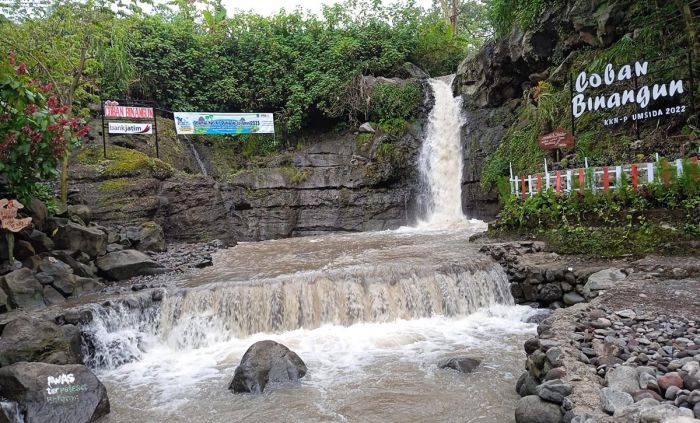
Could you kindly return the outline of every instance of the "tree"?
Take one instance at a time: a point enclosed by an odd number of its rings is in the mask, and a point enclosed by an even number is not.
[[[0,39],[6,51],[16,51],[19,60],[23,61],[30,69],[52,83],[53,89],[63,105],[68,108],[66,112],[69,116],[81,113],[75,109],[76,102],[85,103],[98,99],[97,79],[99,75],[101,46],[106,45],[110,21],[115,17],[109,6],[109,2],[89,0],[84,2],[73,0],[71,1],[55,1],[47,8],[15,9],[13,15],[17,22],[9,22],[0,26]],[[64,150],[66,154],[62,159],[61,182],[61,200],[64,205],[67,200],[68,150]]]
[[[87,127],[82,125],[80,118],[72,118],[68,116],[69,105],[62,105],[57,97],[46,95],[53,89],[52,84],[43,84],[29,77],[27,66],[23,63],[18,64],[12,52],[0,64],[0,92],[2,96],[0,103],[0,166],[0,172],[6,176],[8,187],[21,201],[26,202],[37,193],[37,183],[55,176],[57,163],[79,139],[87,133]]]

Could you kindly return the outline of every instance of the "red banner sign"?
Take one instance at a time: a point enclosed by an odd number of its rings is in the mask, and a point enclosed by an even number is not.
[[[563,128],[557,128],[556,130],[539,138],[539,147],[542,149],[550,149],[569,148],[574,146],[575,142],[573,137],[571,133],[566,132]]]
[[[104,109],[104,114],[106,118],[125,118],[148,119],[153,119],[153,108],[140,107],[124,106],[113,105],[109,104],[105,104]]]

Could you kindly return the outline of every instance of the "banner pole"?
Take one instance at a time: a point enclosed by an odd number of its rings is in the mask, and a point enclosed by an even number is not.
[[[154,126],[153,128],[155,133],[156,149],[156,158],[160,159],[159,158],[159,142],[157,124],[156,106],[153,103],[153,118]]]
[[[104,101],[101,101],[102,111],[102,119],[101,117],[102,123],[102,130],[103,150],[103,155],[106,160],[107,158],[106,144],[105,131],[105,112]]]

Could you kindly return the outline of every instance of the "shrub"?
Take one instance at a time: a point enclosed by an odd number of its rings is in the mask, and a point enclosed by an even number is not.
[[[71,118],[68,106],[60,104],[56,96],[47,96],[52,89],[51,84],[44,85],[30,78],[25,64],[16,64],[13,54],[0,62],[0,91],[2,95],[0,101],[0,174],[5,174],[9,190],[22,201],[28,201],[31,197],[40,193],[39,182],[57,176],[57,163],[60,158],[64,157],[68,150],[76,145],[79,138],[87,134],[88,129],[79,118]]]

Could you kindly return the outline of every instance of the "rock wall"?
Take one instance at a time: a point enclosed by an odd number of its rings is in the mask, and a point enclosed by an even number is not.
[[[407,224],[413,217],[417,183],[415,164],[423,133],[422,120],[410,127],[402,137],[391,136],[380,132],[367,133],[362,143],[358,133],[335,134],[305,148],[285,152],[250,166],[227,178],[216,179],[177,171],[164,175],[147,166],[120,173],[117,178],[104,171],[105,165],[78,163],[72,168],[71,185],[73,202],[87,205],[92,209],[94,221],[116,227],[154,221],[162,225],[168,241],[195,242],[214,239],[249,241],[341,231],[360,231],[392,229]]]
[[[577,1],[571,0],[552,7],[543,14],[532,28],[525,31],[517,27],[507,36],[497,41],[488,42],[475,54],[467,58],[459,65],[453,86],[456,95],[461,95],[468,119],[463,131],[462,141],[465,154],[465,168],[463,180],[464,193],[463,198],[465,210],[470,217],[492,219],[498,211],[497,192],[480,187],[481,174],[485,159],[495,151],[509,128],[516,123],[517,111],[523,100],[524,94],[532,86],[545,79],[562,83],[568,81],[571,53],[584,48],[594,49],[608,47],[628,31],[627,25],[630,0],[607,0]]]

